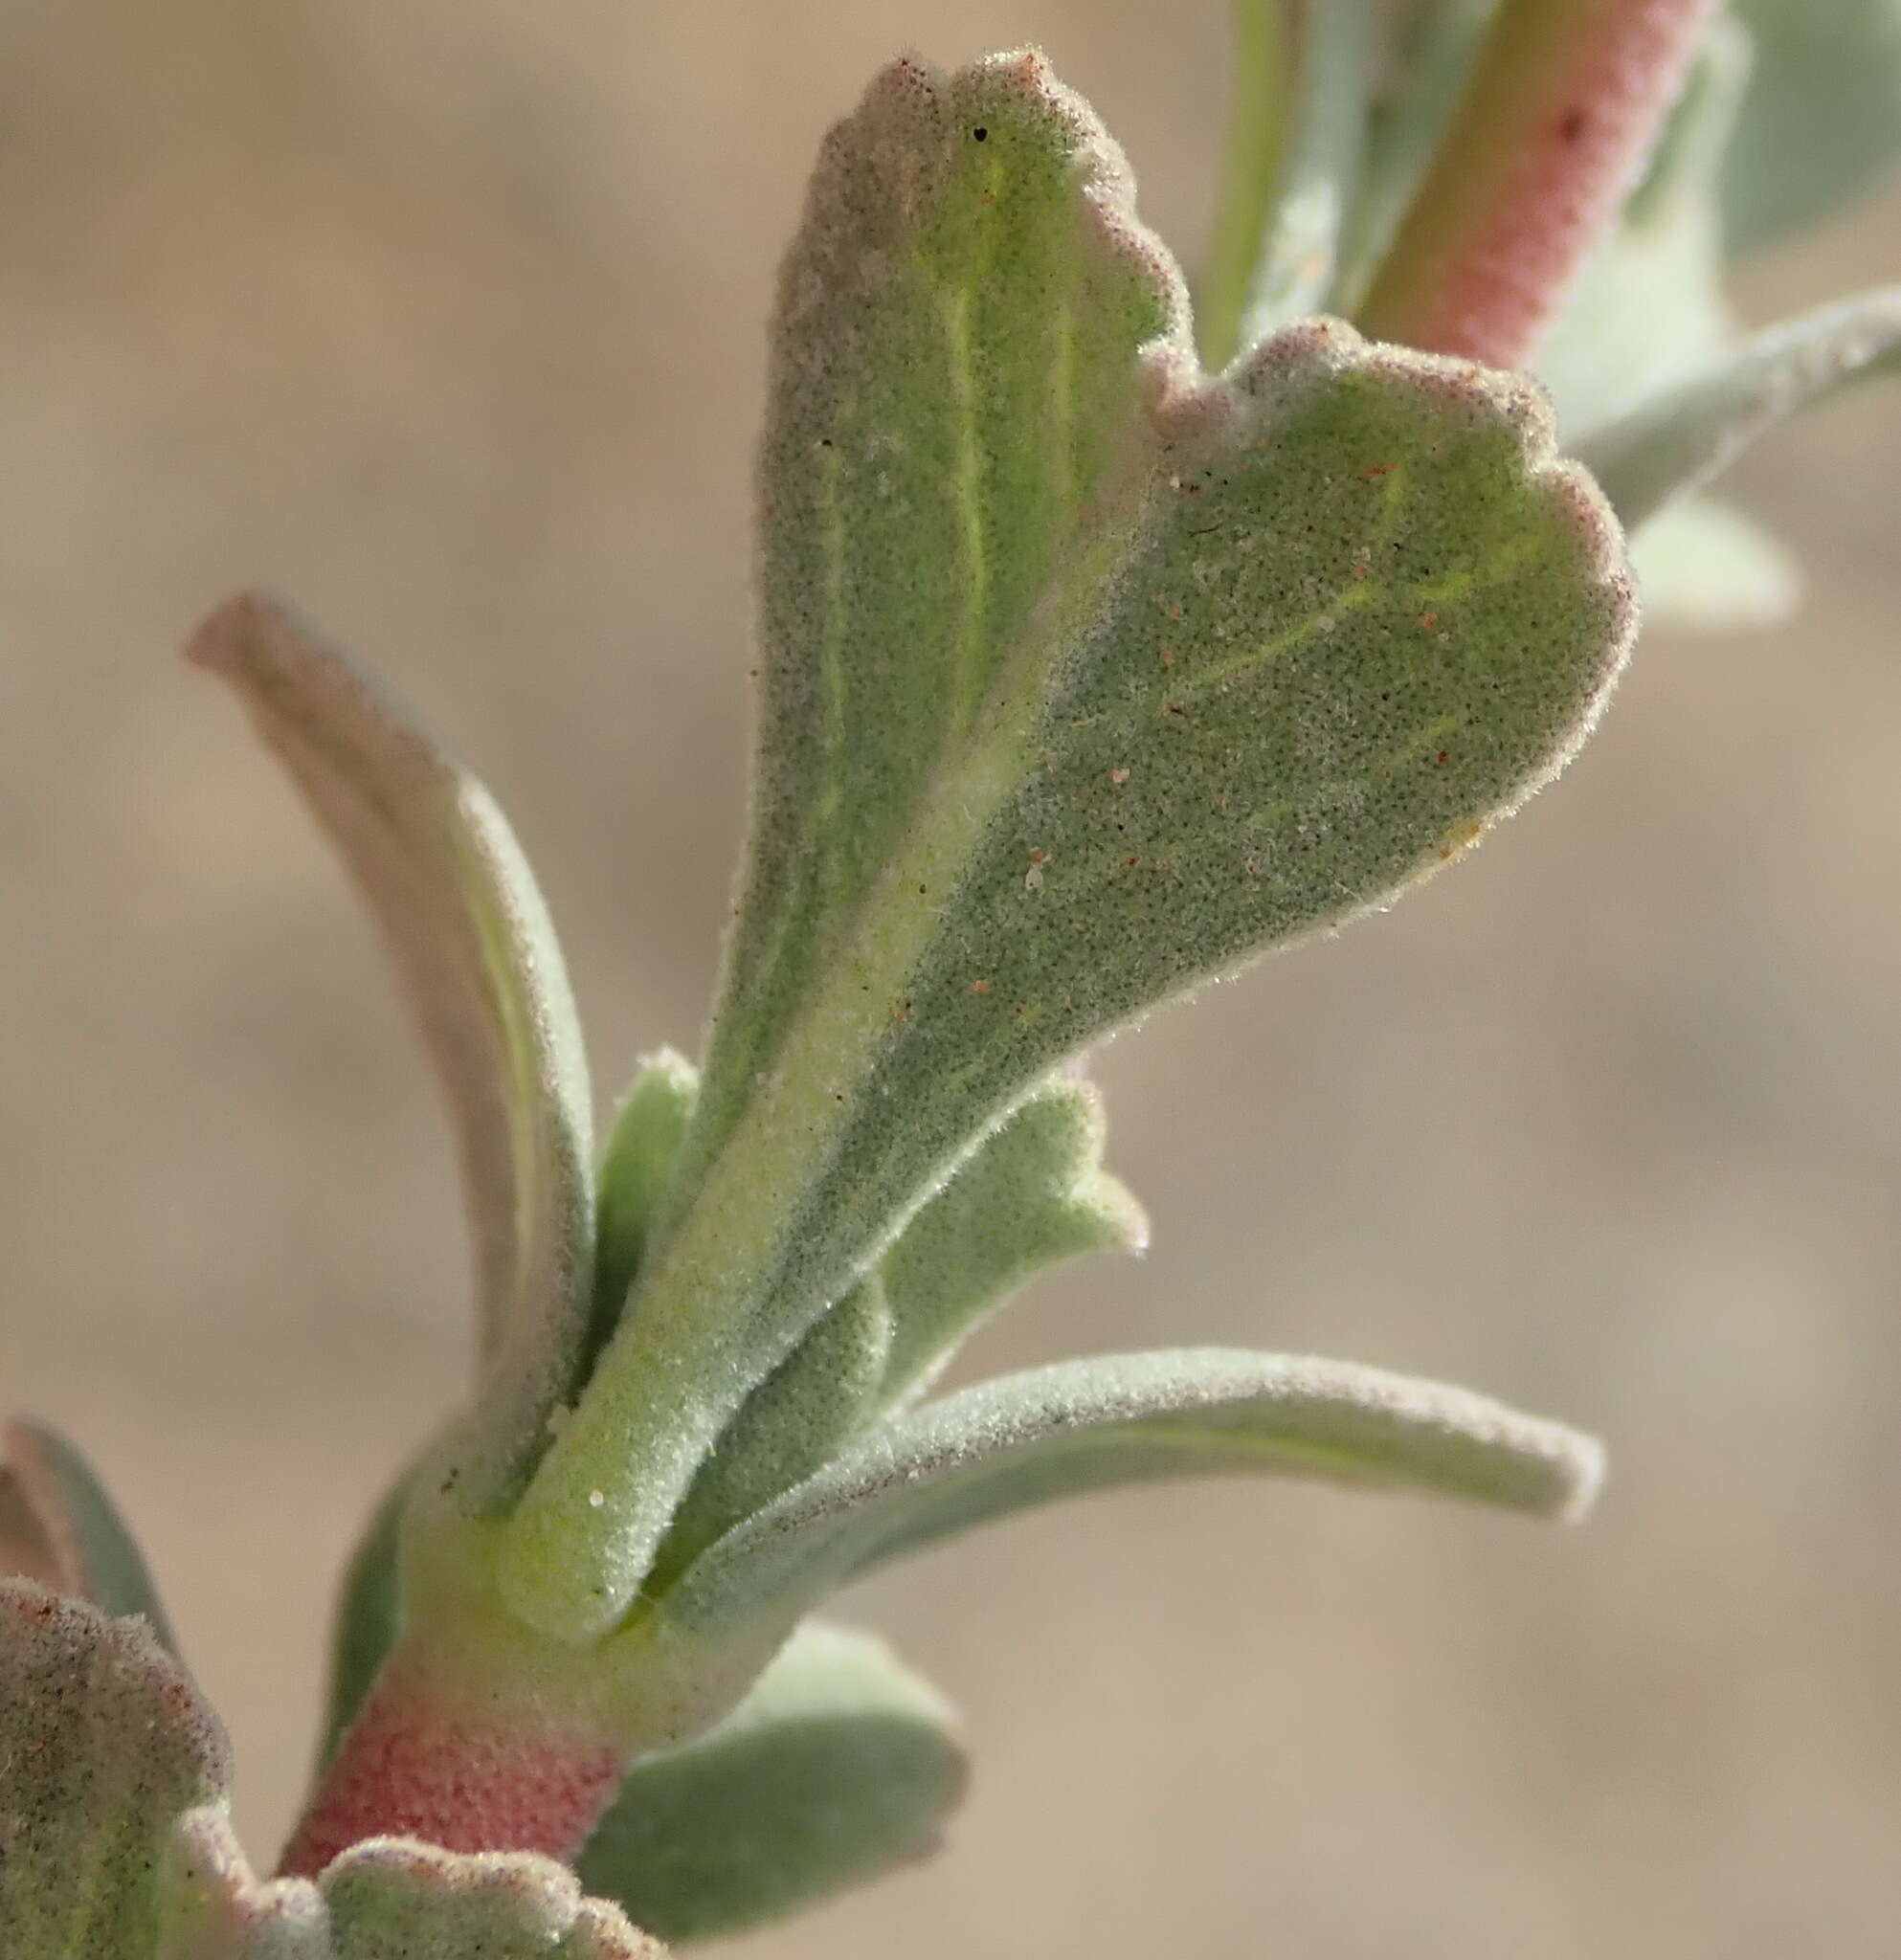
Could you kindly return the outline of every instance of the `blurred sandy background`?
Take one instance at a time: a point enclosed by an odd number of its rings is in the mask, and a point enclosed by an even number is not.
[[[327,1586],[362,1507],[462,1381],[465,1274],[448,1155],[431,1091],[352,897],[225,700],[170,657],[195,615],[243,582],[279,586],[420,698],[507,802],[564,922],[606,1102],[642,1047],[696,1036],[740,821],[747,720],[748,477],[769,282],[817,134],[900,44],[947,59],[1034,36],[1095,100],[1135,157],[1151,219],[1196,250],[1212,180],[1221,11],[1145,1],[641,6],[630,0],[14,0],[0,30],[0,1346],[5,1400],[64,1423],[97,1458],[145,1536],[196,1663],[237,1734],[242,1826],[262,1854],[286,1825],[312,1729]],[[1901,1497],[1900,914],[1901,560],[1892,476],[1901,397],[1870,394],[1773,444],[1741,484],[1807,551],[1817,594],[1800,630],[1712,643],[1651,637],[1603,734],[1573,775],[1473,860],[1397,913],[1162,1018],[1103,1058],[1120,1168],[1153,1208],[1153,1254],[1052,1282],[973,1357],[990,1370],[1079,1349],[1203,1339],[1340,1352],[1469,1381],[1605,1433],[1615,1478],[1597,1522],[1576,1533],[1290,1487],[1223,1485],[1116,1498],[1022,1522],[881,1580],[855,1599],[967,1708],[979,1773],[947,1858],[744,1949],[786,1960],[1158,1954],[1681,1960],[1901,1949]],[[1894,271],[1901,199],[1751,276],[1757,314]]]

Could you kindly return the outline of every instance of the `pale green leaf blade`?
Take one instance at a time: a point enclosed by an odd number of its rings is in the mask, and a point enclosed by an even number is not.
[[[1236,7],[1234,131],[1202,327],[1204,361],[1217,368],[1289,322],[1323,310],[1336,278],[1347,213],[1353,203],[1365,145],[1374,56],[1374,24],[1368,0],[1239,0]],[[1247,128],[1256,120],[1272,134],[1264,143]]]
[[[1590,1438],[1462,1390],[1340,1362],[1217,1349],[1190,1349],[1068,1362],[984,1383],[880,1427],[851,1453],[718,1544],[666,1600],[665,1615],[691,1637],[705,1638],[802,1612],[816,1598],[877,1564],[983,1522],[1058,1498],[1156,1479],[1240,1473],[1282,1474],[1448,1495],[1567,1520],[1588,1508],[1601,1476],[1600,1451]]]
[[[956,741],[772,1066],[640,1281],[635,1305],[507,1527],[499,1572],[511,1609],[546,1633],[575,1641],[606,1632],[637,1592],[680,1497],[736,1406],[867,1266],[980,1136],[1057,1064],[1119,1024],[1256,955],[1378,906],[1455,857],[1563,766],[1599,712],[1627,649],[1634,615],[1615,527],[1590,481],[1556,458],[1542,396],[1517,378],[1365,342],[1323,321],[1275,337],[1244,367],[1204,384],[1178,362],[1152,422],[1153,459],[1110,578],[1074,581],[1012,655],[983,713]]]
[[[810,1621],[798,1630],[734,1713],[703,1738],[637,1764],[576,1867],[589,1890],[618,1901],[636,1922],[672,1943],[724,1936],[779,1918],[932,1853],[962,1795],[967,1771],[953,1713],[939,1693],[873,1637]]]
[[[142,1552],[112,1501],[81,1454],[54,1429],[23,1419],[6,1426],[0,1457],[0,1576],[22,1574],[64,1594],[83,1599],[111,1616],[143,1615],[163,1646],[176,1653],[176,1643]]]
[[[1709,632],[1728,632],[1777,625],[1795,615],[1804,589],[1800,567],[1785,546],[1742,513],[1712,499],[1692,497],[1668,504],[1644,523],[1632,542],[1632,560],[1647,622]]]
[[[191,657],[231,682],[358,881],[388,940],[442,1081],[455,1122],[476,1249],[484,1392],[458,1465],[464,1496],[476,1504],[510,1495],[529,1468],[547,1414],[570,1385],[589,1308],[593,1247],[592,1119],[583,1048],[564,966],[543,901],[506,820],[481,785],[422,734],[414,718],[273,602],[247,594],[213,613],[191,642]]]
[[[1725,170],[1724,223],[1733,251],[1760,248],[1818,222],[1849,204],[1901,162],[1901,5],[1895,0],[1733,0],[1734,11],[1756,43],[1758,60]]]
[[[892,1311],[893,1342],[881,1399],[899,1404],[926,1387],[985,1317],[1033,1275],[1055,1262],[1091,1250],[1143,1250],[1149,1234],[1146,1215],[1127,1187],[1103,1169],[1106,1129],[1100,1097],[1092,1085],[1077,1078],[1058,1078],[1034,1092],[911,1219],[880,1268]]]
[[[643,1058],[610,1131],[599,1170],[593,1311],[579,1378],[585,1380],[594,1357],[613,1333],[649,1241],[662,1213],[698,1099],[700,1076],[689,1061],[669,1048]]]
[[[874,1272],[812,1326],[798,1346],[749,1396],[707,1456],[677,1511],[655,1561],[653,1588],[660,1589],[727,1529],[812,1474],[862,1428],[874,1411],[891,1350],[893,1320],[884,1286]]]
[[[155,1960],[665,1960],[660,1945],[631,1926],[617,1904],[585,1897],[571,1873],[551,1860],[530,1854],[455,1854],[410,1839],[371,1839],[344,1853],[316,1880],[258,1881],[251,1872],[221,1808],[209,1806],[181,1817],[171,1838],[164,1878],[164,1931]]]
[[[1579,458],[1591,469],[1626,528],[1637,528],[1673,499],[1701,488],[1722,473],[1759,436],[1787,417],[1856,382],[1891,370],[1901,354],[1901,285],[1834,302],[1758,333],[1730,354],[1720,366],[1682,381],[1595,431],[1577,447]]]
[[[0,1922],[8,1960],[153,1960],[158,1928],[157,1869],[173,1821],[184,1810],[221,1798],[229,1777],[229,1748],[216,1720],[143,1619],[112,1619],[79,1600],[56,1596],[30,1580],[0,1580]]]
[[[956,739],[966,731],[1052,577],[1079,553],[1134,438],[1148,383],[1135,352],[1152,340],[1186,347],[1187,301],[1172,259],[1135,221],[1128,166],[1086,104],[1056,81],[1040,55],[1023,52],[941,77],[911,59],[892,64],[824,143],[800,228],[780,274],[759,481],[764,640],[762,709],[749,861],[685,1173],[688,1185],[726,1137]]]

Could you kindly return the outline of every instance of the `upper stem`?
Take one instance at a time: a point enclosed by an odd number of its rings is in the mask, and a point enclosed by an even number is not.
[[[1720,0],[1503,0],[1444,140],[1358,310],[1355,323],[1374,337],[1510,368],[1525,366],[1593,246],[1609,228],[1642,170],[1704,33],[1720,10]]]

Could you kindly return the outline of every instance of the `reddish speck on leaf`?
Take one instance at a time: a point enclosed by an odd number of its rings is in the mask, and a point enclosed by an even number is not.
[[[1435,631],[1438,625],[1438,615],[1436,612],[1429,610],[1420,614],[1420,624],[1422,631],[1429,633]]]

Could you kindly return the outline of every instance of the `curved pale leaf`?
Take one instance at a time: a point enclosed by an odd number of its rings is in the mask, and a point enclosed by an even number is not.
[[[723,1936],[792,1912],[933,1852],[962,1794],[967,1771],[952,1712],[938,1692],[870,1635],[808,1621],[763,1674],[737,1711],[703,1738],[637,1763],[576,1868],[589,1890],[621,1903],[636,1921],[671,1942]]]
[[[78,1450],[51,1428],[30,1421],[14,1421],[5,1428],[0,1464],[0,1576],[17,1574],[40,1581],[56,1592],[81,1598],[112,1616],[144,1615],[162,1645],[175,1652],[176,1643],[143,1555],[107,1493]]]
[[[1589,1507],[1601,1475],[1600,1451],[1591,1439],[1462,1390],[1338,1362],[1208,1348],[1068,1362],[985,1383],[882,1426],[853,1451],[716,1545],[665,1601],[664,1616],[691,1637],[719,1638],[758,1621],[774,1624],[875,1564],[993,1518],[1061,1497],[1168,1477],[1266,1472],[1445,1494],[1566,1519]]]
[[[157,1870],[173,1821],[183,1812],[222,1796],[230,1771],[223,1729],[143,1619],[110,1619],[81,1601],[56,1596],[30,1580],[0,1580],[0,1928],[8,1960],[152,1960],[158,1911]]]
[[[1197,380],[1160,250],[1138,234],[1102,136],[1037,61],[1013,57],[940,82],[904,66],[832,140],[783,296],[764,501],[768,699],[751,871],[679,1204],[588,1391],[508,1525],[499,1572],[513,1611],[564,1640],[598,1637],[626,1611],[698,1466],[741,1402],[893,1239],[909,1214],[1040,1077],[1110,1028],[1257,954],[1372,909],[1454,857],[1563,765],[1599,710],[1629,642],[1632,606],[1613,526],[1587,479],[1556,460],[1541,396],[1516,378],[1365,343],[1331,322],[1286,331],[1219,381]],[[1078,278],[1106,293],[1087,309],[1064,301]],[[994,253],[1029,276],[982,278]]]
[[[1091,1083],[1059,1077],[1031,1095],[907,1225],[880,1266],[891,1311],[894,1334],[881,1399],[900,1404],[924,1390],[985,1316],[1043,1266],[1095,1249],[1139,1251],[1147,1244],[1147,1218],[1130,1192],[1101,1166],[1106,1130],[1100,1098]]]
[[[1724,173],[1725,230],[1733,250],[1756,249],[1823,219],[1866,190],[1901,159],[1901,5],[1895,0],[1733,0],[1734,11],[1756,43],[1759,57]]]
[[[1901,352],[1901,287],[1889,287],[1827,305],[1754,336],[1711,370],[1691,376],[1591,433],[1577,448],[1626,526],[1635,529],[1673,499],[1705,486],[1733,462],[1758,436],[1790,415],[1851,384],[1891,369]]]
[[[232,683],[357,880],[388,939],[455,1116],[476,1250],[484,1393],[456,1466],[464,1499],[478,1504],[511,1495],[532,1462],[547,1414],[570,1385],[589,1308],[593,1237],[591,1114],[584,1053],[564,966],[542,899],[508,824],[481,783],[446,756],[373,683],[273,603],[248,594],[213,613],[191,641],[190,657]]]

